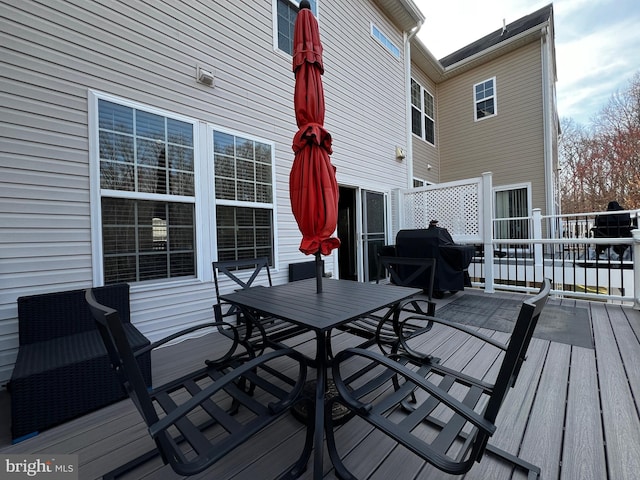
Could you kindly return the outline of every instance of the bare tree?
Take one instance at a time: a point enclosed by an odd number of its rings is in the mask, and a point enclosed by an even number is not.
[[[563,211],[566,213],[602,210],[610,200],[616,200],[626,209],[640,208],[640,71],[632,78],[627,89],[613,94],[608,103],[596,117],[590,128],[586,128],[570,119],[563,119],[561,125],[561,135],[559,140],[560,174],[560,191],[562,199]]]

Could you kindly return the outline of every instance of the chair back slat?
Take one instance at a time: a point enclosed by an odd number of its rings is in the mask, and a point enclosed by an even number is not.
[[[549,295],[551,284],[549,280],[545,279],[537,295],[524,302],[521,308],[508,345],[504,358],[497,376],[493,392],[484,416],[493,423],[509,388],[514,386],[522,365],[526,358],[527,351],[540,315],[547,301]]]
[[[85,293],[85,297],[99,332],[109,356],[112,367],[115,371],[121,384],[136,406],[148,426],[158,421],[158,417],[151,400],[140,368],[128,340],[117,310],[105,306],[97,302],[93,293],[93,289],[89,288]]]
[[[415,287],[423,288],[428,295],[429,300],[432,296],[436,267],[436,258],[430,258],[403,257],[385,256],[379,255],[378,258],[378,279],[383,278],[385,269],[389,273],[392,283],[400,286]]]
[[[219,297],[220,293],[219,280],[220,282],[219,274],[222,274],[233,281],[242,289],[246,289],[251,287],[262,271],[266,272],[268,285],[272,287],[272,283],[269,266],[269,261],[267,257],[258,257],[260,258],[226,261],[220,261],[212,262],[214,281],[216,292],[216,296]],[[239,270],[244,272],[253,268],[250,276],[247,280],[243,280],[238,274]]]

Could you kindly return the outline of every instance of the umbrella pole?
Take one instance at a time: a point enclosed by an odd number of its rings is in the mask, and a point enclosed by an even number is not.
[[[315,255],[316,256],[315,260],[316,264],[316,279],[317,293],[321,293],[322,291],[322,282],[323,270],[322,265],[321,254],[319,250]]]

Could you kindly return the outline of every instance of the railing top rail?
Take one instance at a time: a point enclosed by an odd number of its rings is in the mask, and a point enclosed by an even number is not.
[[[493,239],[491,243],[496,244],[514,245],[533,244],[539,243],[542,244],[573,244],[584,245],[585,243],[592,244],[599,244],[614,245],[612,244],[628,245],[634,242],[633,237],[621,238],[594,238],[587,237],[583,238],[570,238],[552,239],[548,238],[540,239]]]
[[[594,217],[602,215],[617,214],[630,213],[633,218],[633,216],[640,217],[640,209],[633,210],[606,211],[589,212],[579,213],[565,213],[553,215],[541,215],[541,219],[560,218],[575,218]]]

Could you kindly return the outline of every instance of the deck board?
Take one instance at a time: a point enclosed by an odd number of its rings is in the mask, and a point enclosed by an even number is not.
[[[552,303],[589,307],[595,342],[595,350],[581,348],[534,338],[517,384],[508,394],[497,421],[498,429],[490,443],[532,460],[542,467],[544,480],[616,480],[635,479],[640,468],[640,420],[637,399],[640,395],[640,312],[620,305],[552,298]],[[100,478],[103,473],[153,447],[142,421],[128,399],[73,420],[16,445],[9,445],[9,402],[7,391],[0,393],[0,453],[76,453],[80,457],[80,479]],[[419,480],[464,478],[468,480],[511,479],[511,467],[488,455],[465,476],[446,476],[376,432],[366,422],[353,420],[338,428],[336,436],[347,465],[362,479],[402,478]],[[196,478],[271,479],[293,462],[304,442],[304,427],[287,414],[268,430],[250,440],[238,454],[229,456]],[[463,334],[436,325],[432,332],[419,340],[420,348],[440,356],[445,364],[476,375],[494,376],[499,353],[485,346],[479,349]],[[208,336],[190,340],[159,350],[153,354],[154,382],[160,382],[221,351],[222,344]],[[158,480],[181,478],[157,458],[123,478]],[[307,334],[287,341],[312,356],[316,348],[312,335]],[[335,333],[334,351],[353,345],[359,340],[347,334]],[[329,459],[325,454],[325,479],[335,479]],[[495,295],[521,299],[524,295],[501,292]],[[483,295],[481,291],[471,290],[460,294]],[[506,333],[494,332],[495,338],[506,339]],[[301,478],[313,478],[310,467]],[[438,300],[440,306],[457,297]],[[523,478],[517,472],[512,478]]]
[[[595,356],[593,350],[577,347],[572,348],[564,443],[561,474],[561,480],[597,480],[606,478],[606,466],[603,446],[604,442],[600,414],[600,406],[596,370]]]
[[[598,375],[602,400],[602,410],[606,448],[606,452],[609,478],[613,479],[624,478],[635,478],[640,470],[640,423],[637,410],[632,397],[627,378],[607,309],[604,305],[593,305],[591,310],[593,321],[596,346]]]
[[[569,376],[569,363],[572,346],[566,344],[556,343],[551,343],[543,368],[536,396],[531,414],[532,421],[528,423],[520,454],[521,458],[541,467],[542,478],[558,478],[562,447],[563,426],[565,413],[564,403],[566,396],[567,384]]]
[[[508,393],[496,421],[497,431],[490,440],[491,444],[512,454],[520,454],[519,450],[527,424],[529,415],[534,401],[537,387],[550,342],[544,340],[533,338],[530,345],[527,358],[523,365],[516,384],[512,390]],[[503,479],[507,480],[511,478],[512,469],[510,465],[491,456],[487,456],[487,461],[483,460],[468,473],[465,478],[472,480],[484,480],[488,479],[497,480]]]
[[[608,307],[607,310],[616,341],[625,369],[625,373],[628,379],[630,387],[636,399],[640,399],[640,369],[636,367],[640,364],[640,343],[627,317],[621,309]]]

